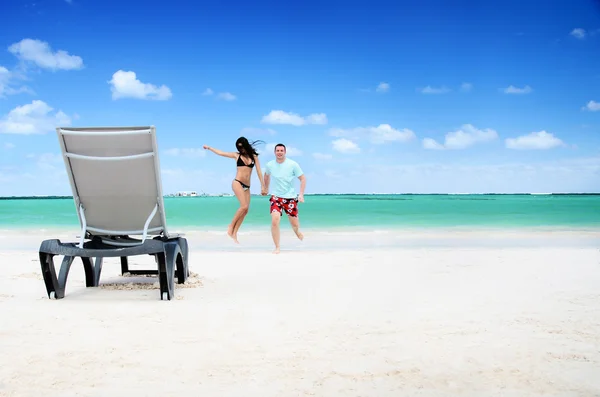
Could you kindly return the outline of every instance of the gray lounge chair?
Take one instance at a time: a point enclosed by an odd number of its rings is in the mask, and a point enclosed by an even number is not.
[[[182,235],[170,233],[167,229],[161,179],[155,126],[141,127],[56,128],[81,228],[81,234],[78,242],[62,242],[58,239],[43,240],[39,250],[39,257],[46,289],[50,299],[64,299],[67,279],[71,265],[76,257],[80,257],[83,263],[87,287],[98,287],[104,257],[120,257],[122,273],[158,275],[161,300],[171,300],[174,296],[175,282],[184,283],[189,275],[187,241]],[[157,269],[139,270],[129,270],[128,256],[154,255]],[[53,258],[57,255],[64,256],[58,277],[57,277]]]

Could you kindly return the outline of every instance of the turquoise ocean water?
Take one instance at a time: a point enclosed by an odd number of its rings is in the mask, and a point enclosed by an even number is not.
[[[407,229],[414,228],[519,228],[600,229],[600,195],[524,195],[307,195],[305,203],[300,204],[301,224],[303,228],[322,229],[344,229],[353,228],[378,230],[393,228]],[[0,229],[37,229],[60,228],[71,229],[79,227],[73,199],[69,198],[6,198],[0,200]],[[222,197],[200,196],[196,197],[164,197],[168,224],[170,229],[204,230],[225,230],[238,206],[236,197]],[[270,223],[268,197],[253,196],[249,213],[241,230],[268,228]]]

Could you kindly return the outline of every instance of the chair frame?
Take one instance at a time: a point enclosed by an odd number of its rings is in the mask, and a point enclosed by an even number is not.
[[[98,287],[104,258],[109,257],[119,257],[121,262],[121,274],[158,274],[161,300],[171,300],[174,296],[176,279],[178,284],[183,284],[189,276],[188,257],[189,252],[187,240],[180,234],[169,233],[167,229],[156,137],[156,130],[154,126],[147,127],[82,127],[78,128],[62,127],[56,128],[81,228],[81,234],[78,242],[62,242],[58,239],[49,239],[42,241],[39,250],[39,258],[47,294],[50,299],[64,299],[68,275],[73,262],[78,256],[82,260],[85,273],[86,287]],[[155,207],[147,219],[143,227],[135,230],[109,230],[97,228],[87,225],[84,207],[80,199],[70,160],[72,158],[89,161],[119,161],[145,158],[154,156],[154,170],[156,178],[157,200]],[[127,156],[100,157],[96,156],[86,156],[68,152],[63,135],[105,135],[114,133],[125,134],[151,134],[152,152]],[[138,255],[153,255],[158,269],[133,270],[129,269],[128,257]],[[58,276],[53,262],[56,255],[64,255]],[[158,211],[161,226],[152,228],[147,227]],[[142,239],[133,238],[129,235],[141,235]]]

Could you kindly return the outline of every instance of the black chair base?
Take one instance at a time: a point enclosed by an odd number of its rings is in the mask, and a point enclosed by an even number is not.
[[[175,279],[178,284],[183,284],[189,276],[188,259],[188,247],[187,240],[182,237],[170,238],[156,237],[138,245],[130,246],[116,246],[105,243],[99,237],[94,237],[89,241],[84,242],[83,247],[79,248],[77,243],[67,242],[63,243],[58,239],[51,239],[42,241],[39,251],[39,256],[43,277],[49,299],[61,299],[65,297],[65,289],[70,268],[75,258],[80,257],[83,263],[85,273],[86,287],[98,287],[104,257],[120,257],[122,274],[126,273],[135,274],[158,274],[161,300],[170,300],[174,298],[175,286]],[[130,270],[128,266],[128,257],[139,255],[154,255],[158,269],[136,270]],[[64,255],[58,276],[56,272],[53,258],[57,255]]]

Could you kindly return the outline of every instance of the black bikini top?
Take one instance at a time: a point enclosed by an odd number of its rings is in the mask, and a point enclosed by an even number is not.
[[[237,166],[246,166],[250,168],[253,168],[254,166],[254,161],[251,162],[251,164],[245,164],[243,160],[241,159],[241,155],[239,155],[237,161]]]

